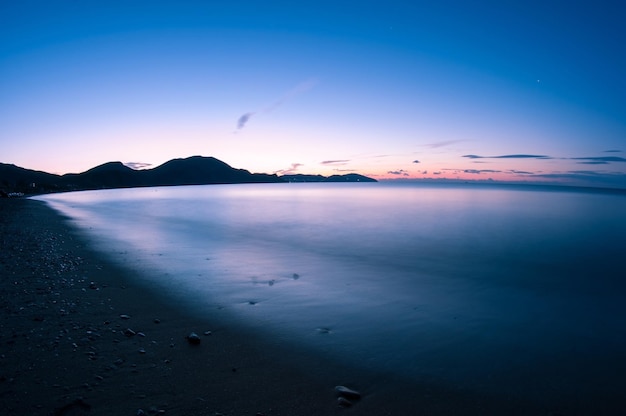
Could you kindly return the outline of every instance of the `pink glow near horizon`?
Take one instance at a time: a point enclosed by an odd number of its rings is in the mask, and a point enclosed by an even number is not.
[[[287,7],[266,3],[267,10],[250,3],[253,14],[240,13],[248,8],[224,3],[218,7],[192,1],[187,6],[139,1],[134,9],[84,4],[66,10],[46,3],[32,9],[19,2],[8,3],[0,17],[0,156],[0,162],[57,174],[78,173],[112,160],[152,168],[172,159],[196,155],[213,156],[237,168],[266,173],[340,174],[357,173],[381,179],[441,179],[550,182],[626,188],[626,114],[624,109],[626,57],[615,39],[626,38],[625,27],[618,14],[591,5],[561,8],[542,3],[523,10],[457,2],[460,19],[450,15],[450,7],[399,2],[391,7],[351,6],[348,21],[340,3],[314,10],[295,3]],[[579,28],[583,20],[590,19],[583,34]]]

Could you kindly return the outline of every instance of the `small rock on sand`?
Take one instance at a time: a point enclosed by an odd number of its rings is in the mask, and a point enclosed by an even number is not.
[[[191,344],[198,345],[196,344],[200,344],[201,340],[199,336],[194,332],[191,332],[190,334],[186,336],[187,341]]]
[[[336,385],[335,390],[339,396],[350,400],[357,400],[361,398],[361,394],[358,392],[347,387],[343,386],[337,386]]]
[[[346,407],[350,407],[354,404],[352,402],[343,397],[339,397],[337,400],[338,405],[341,407],[348,408]]]

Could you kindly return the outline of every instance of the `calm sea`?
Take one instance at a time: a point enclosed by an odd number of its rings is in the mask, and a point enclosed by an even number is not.
[[[100,248],[146,271],[137,278],[168,293],[180,306],[201,314],[219,307],[251,327],[288,343],[299,344],[363,368],[387,371],[415,380],[428,379],[455,387],[505,395],[521,395],[535,399],[581,400],[623,403],[626,387],[626,195],[533,187],[372,183],[368,184],[271,184],[168,187],[78,192],[38,197],[69,216],[93,238]]]

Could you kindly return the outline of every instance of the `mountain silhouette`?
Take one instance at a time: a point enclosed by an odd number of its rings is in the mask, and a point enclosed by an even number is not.
[[[320,175],[286,175],[280,177],[274,174],[251,173],[247,170],[233,168],[224,162],[212,157],[193,156],[182,159],[174,159],[152,169],[136,170],[129,167],[120,162],[109,162],[95,167],[81,173],[58,175],[27,169],[10,164],[0,163],[0,190],[3,194],[16,193],[32,194],[40,193],[85,190],[157,186],[196,185],[217,184],[298,182],[348,182],[367,181],[371,182],[376,180],[358,174],[334,175],[328,178]]]
[[[82,173],[78,174],[67,174],[60,177],[60,184],[71,187],[75,187],[79,189],[119,188],[124,187],[140,186],[138,182],[138,172],[126,166],[120,162],[109,162],[102,165],[97,166]]]
[[[260,183],[283,182],[276,175],[260,174],[253,174],[246,170],[242,169],[235,169],[224,162],[212,157],[193,156],[185,159],[173,159],[156,168],[149,170],[140,171],[145,178],[146,183],[150,186],[179,185],[214,184],[239,183]]]

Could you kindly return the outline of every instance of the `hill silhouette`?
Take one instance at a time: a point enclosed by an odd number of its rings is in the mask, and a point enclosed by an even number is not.
[[[79,174],[67,174],[60,177],[60,185],[80,189],[118,188],[125,187],[140,186],[138,180],[138,172],[126,166],[120,162],[109,162],[88,170]]]
[[[15,193],[33,194],[40,193],[100,189],[163,186],[220,184],[251,183],[275,183],[292,181],[341,182],[376,181],[361,175],[352,174],[346,175],[334,175],[328,178],[320,175],[288,175],[280,177],[274,174],[252,173],[247,170],[233,168],[224,162],[212,157],[194,156],[182,159],[174,159],[152,169],[136,170],[129,167],[120,162],[109,162],[95,167],[81,173],[58,175],[27,169],[10,164],[0,163],[0,189],[4,194]],[[289,180],[296,176],[316,179],[314,180]]]

